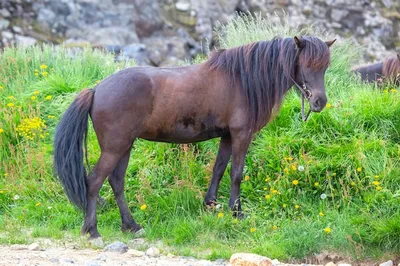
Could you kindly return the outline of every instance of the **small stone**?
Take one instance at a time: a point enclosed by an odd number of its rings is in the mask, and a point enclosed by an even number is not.
[[[223,259],[218,259],[214,261],[214,264],[217,265],[225,265],[226,263],[227,262]]]
[[[75,261],[71,259],[65,259],[61,262],[64,264],[75,264]]]
[[[156,247],[152,247],[148,249],[145,254],[150,257],[156,257],[160,255],[160,253],[159,249],[156,248]]]
[[[231,265],[234,266],[273,266],[273,263],[271,259],[256,254],[248,253],[236,253],[231,256],[230,261]]]
[[[394,261],[391,260],[387,261],[383,263],[379,264],[379,266],[393,266],[393,262]]]
[[[27,250],[28,248],[29,247],[25,245],[13,244],[15,245],[11,245],[10,248],[12,250]]]
[[[97,258],[96,256],[96,260],[98,260],[104,262],[105,262],[107,258],[105,254],[100,254]]]
[[[86,266],[101,266],[101,264],[97,261],[89,261],[84,264]]]
[[[32,243],[32,244],[28,246],[28,249],[32,251],[39,251],[40,249],[40,248],[39,244],[35,243]]]
[[[182,11],[188,11],[190,8],[190,3],[185,1],[178,1],[175,5],[176,9]]]
[[[141,257],[145,255],[145,252],[136,250],[134,249],[129,249],[127,252],[127,254],[132,256],[135,257]]]
[[[326,266],[336,266],[336,264],[332,262],[328,262],[328,263],[324,265]]]
[[[212,266],[213,265],[210,261],[206,260],[202,260],[198,261],[198,264],[202,266]]]
[[[52,258],[51,257],[50,262],[54,263],[58,263],[57,264],[61,261],[57,258]]]
[[[110,244],[104,248],[104,251],[113,252],[124,253],[128,251],[128,246],[125,244],[119,241],[117,241]]]
[[[104,246],[104,244],[101,237],[97,237],[99,238],[90,239],[89,242],[93,247],[99,248],[103,248]]]

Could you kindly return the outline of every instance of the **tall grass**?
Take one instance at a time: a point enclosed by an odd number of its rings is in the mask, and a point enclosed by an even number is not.
[[[229,165],[222,182],[219,194],[220,209],[208,211],[203,209],[202,201],[210,179],[218,145],[216,140],[189,145],[177,145],[136,140],[126,175],[126,197],[136,220],[144,226],[149,240],[161,239],[180,254],[211,258],[229,257],[232,252],[241,251],[254,252],[282,259],[301,258],[325,249],[337,251],[355,258],[377,258],[400,251],[398,220],[400,216],[399,116],[400,106],[399,94],[391,84],[381,90],[361,82],[349,72],[351,65],[357,62],[360,49],[347,40],[341,39],[332,46],[332,61],[325,78],[329,103],[322,113],[312,115],[308,123],[302,123],[300,115],[301,100],[294,91],[288,94],[276,119],[256,136],[247,155],[241,194],[247,219],[239,221],[232,218],[227,207],[229,192]],[[42,48],[8,48],[0,56],[0,84],[3,88],[0,92],[0,128],[4,130],[0,135],[0,231],[0,242],[7,243],[29,242],[38,237],[70,239],[76,242],[83,216],[68,203],[59,184],[52,178],[52,134],[56,123],[78,90],[94,85],[99,80],[126,66],[115,63],[111,55],[85,50],[71,58],[68,50],[46,46]],[[330,41],[334,36],[314,28],[297,29],[288,26],[287,17],[275,23],[277,17],[264,19],[258,16],[240,17],[217,29],[221,47],[227,48],[259,40],[267,40],[277,36],[288,36],[311,34]],[[110,187],[106,184],[100,193],[108,205],[99,208],[99,228],[106,242],[118,239],[127,240],[133,236],[119,233],[120,217]],[[95,135],[91,129],[88,146],[90,163],[94,165],[99,155],[99,149]],[[144,211],[138,208],[144,204],[148,206]],[[43,121],[38,125],[36,118]]]

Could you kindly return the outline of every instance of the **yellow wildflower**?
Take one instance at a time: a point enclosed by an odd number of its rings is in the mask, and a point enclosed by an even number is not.
[[[283,204],[282,207],[285,208],[287,207],[287,204]]]
[[[359,166],[357,169],[357,172],[361,172],[362,170],[361,166],[360,168]]]
[[[299,209],[300,207],[300,206],[296,204],[295,207],[295,209]]]
[[[326,108],[331,108],[333,106],[329,103],[327,103],[326,106]]]
[[[265,195],[265,199],[269,200],[270,198],[271,200],[271,196],[272,195],[269,194]]]
[[[36,96],[31,96],[32,101],[33,100],[36,100]]]
[[[271,189],[270,191],[274,194],[278,194],[278,191],[275,189]]]
[[[297,186],[299,183],[299,181],[297,180],[293,180],[292,183],[293,185]]]
[[[326,215],[322,212],[319,212],[319,216],[323,217],[324,216]]]
[[[320,186],[319,185],[319,182],[315,182],[314,185],[316,187]]]
[[[391,92],[396,92],[398,91],[394,88],[389,91]]]
[[[4,194],[4,190],[0,190],[0,194]]]
[[[271,181],[270,180],[269,176],[268,178],[265,179],[265,182]]]
[[[146,204],[142,204],[144,205],[141,205],[140,209],[143,211],[147,209],[147,205]]]
[[[268,189],[265,187],[262,189],[265,191]]]
[[[4,131],[1,127],[0,130],[0,134],[4,132]]]
[[[45,69],[49,67],[48,66],[44,64],[41,64],[40,67],[41,69]]]
[[[38,91],[34,91],[34,95],[37,95],[41,92]]]
[[[52,96],[49,95],[45,97],[45,101],[46,100],[48,101],[52,99]]]
[[[373,181],[372,184],[376,186],[380,185],[380,182],[378,181]]]
[[[323,229],[324,233],[329,234],[333,231],[332,230],[330,227],[327,227]]]
[[[42,203],[38,202],[34,205],[37,207],[41,205],[41,204]]]
[[[381,186],[377,186],[376,189],[378,191],[382,190],[382,187]]]
[[[250,227],[250,232],[253,233],[256,231],[256,228],[252,227],[251,229]]]
[[[239,221],[236,217],[233,221],[236,225]]]
[[[0,85],[0,89],[1,91],[4,87]]]
[[[287,174],[289,173],[289,169],[288,168],[284,168],[284,173]]]
[[[218,214],[218,218],[222,218],[224,215],[225,214],[221,212],[219,213]]]
[[[250,178],[247,174],[245,177],[245,181],[248,181]]]
[[[45,78],[46,77],[48,76],[48,72],[44,71],[46,72],[42,72],[42,74]]]
[[[379,179],[379,175],[375,175],[374,177],[375,179]]]
[[[336,176],[336,173],[333,173],[332,176]]]
[[[13,103],[8,103],[7,106],[10,107],[14,107],[16,105]]]
[[[355,182],[353,180],[350,184],[351,186],[355,186]]]
[[[48,118],[51,119],[55,118],[55,116],[53,115],[48,115]]]
[[[13,96],[8,96],[7,98],[11,100],[14,100],[16,98]]]
[[[8,175],[8,173],[4,173],[4,176],[7,177]]]
[[[279,227],[275,225],[271,228],[274,230],[277,230],[278,228]]]

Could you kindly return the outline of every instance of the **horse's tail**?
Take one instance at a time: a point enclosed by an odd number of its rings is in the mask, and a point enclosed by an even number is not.
[[[54,163],[55,171],[61,183],[68,198],[73,204],[86,211],[86,170],[83,162],[84,158],[83,146],[85,143],[85,153],[87,162],[87,152],[86,145],[88,129],[88,119],[95,91],[92,89],[86,89],[79,94],[65,112],[55,131],[54,144]]]

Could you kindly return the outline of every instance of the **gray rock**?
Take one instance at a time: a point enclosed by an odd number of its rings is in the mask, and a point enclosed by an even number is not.
[[[379,264],[379,266],[393,266],[393,262],[394,261],[391,260],[387,261],[383,263]]]
[[[64,259],[63,261],[62,259],[62,264],[65,265],[75,264],[75,261],[72,259]]]
[[[159,248],[158,250],[156,247],[152,247],[148,249],[145,254],[150,257],[158,257],[160,254]]]
[[[96,257],[96,260],[104,262],[106,261],[107,257],[105,254],[98,254],[100,255]]]
[[[111,252],[113,252],[124,253],[128,251],[128,246],[126,244],[119,241],[117,241],[110,244],[104,248],[104,251]]]
[[[61,261],[57,258],[52,258],[51,257],[50,262],[57,264]]]
[[[88,266],[101,266],[101,264],[97,261],[88,261],[83,265]]]
[[[149,65],[148,52],[145,44],[135,43],[123,47],[121,51],[121,53],[116,59],[119,61],[121,61],[133,59],[137,65]]]
[[[32,243],[32,244],[28,246],[28,250],[35,251],[39,251],[40,249],[40,247],[38,243]]]
[[[213,264],[211,261],[207,260],[201,260],[197,262],[199,263],[198,264],[202,266],[212,266]]]
[[[147,243],[145,239],[143,238],[136,238],[134,239],[133,239],[129,241],[128,242],[128,246],[133,249],[141,249],[147,245]]]
[[[19,35],[15,35],[16,42],[18,45],[25,46],[31,46],[37,43],[37,40],[31,37],[23,36]]]
[[[226,264],[226,260],[222,259],[218,259],[214,261],[214,264],[217,265],[225,265]]]
[[[3,30],[8,28],[9,24],[10,24],[8,20],[2,19],[0,19],[0,30]]]

